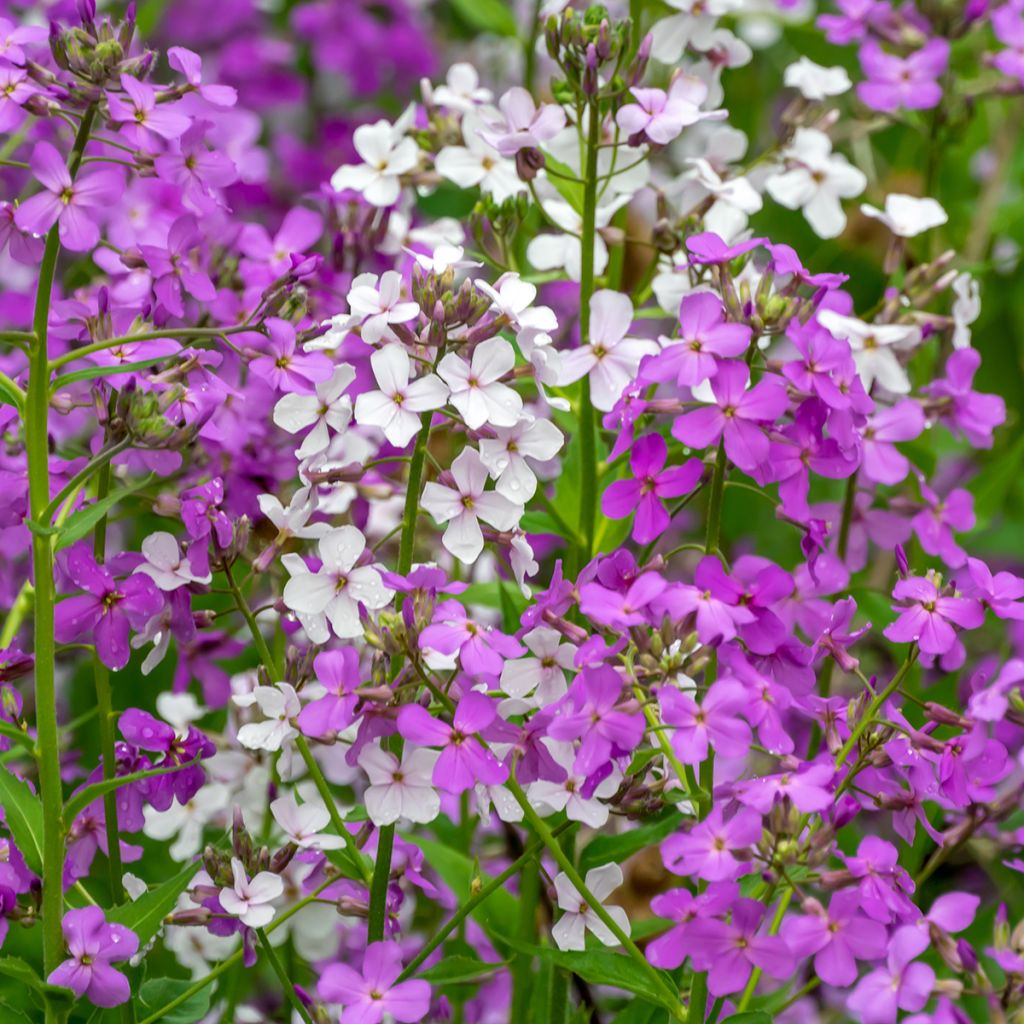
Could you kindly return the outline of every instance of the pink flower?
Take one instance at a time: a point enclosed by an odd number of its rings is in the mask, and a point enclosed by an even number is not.
[[[61,244],[71,251],[84,251],[93,248],[99,240],[100,232],[91,212],[107,206],[118,192],[122,184],[122,176],[117,170],[107,169],[84,173],[73,181],[63,158],[49,142],[39,142],[35,147],[29,163],[33,174],[45,190],[32,196],[19,205],[14,216],[15,223],[21,230],[37,235],[45,235],[53,225],[59,222]]]
[[[191,126],[191,119],[180,111],[177,103],[157,103],[156,91],[153,86],[127,74],[122,74],[120,80],[124,95],[111,91],[107,91],[107,101],[111,122],[122,124],[121,133],[130,143],[147,152],[159,151],[161,145],[160,140],[177,140]]]
[[[922,1009],[930,997],[935,980],[935,972],[930,966],[914,960],[929,946],[928,934],[914,927],[908,926],[897,930],[890,943],[886,966],[870,973],[861,980],[847,1001],[848,1008],[858,1014],[864,1024],[895,1024],[899,1010],[916,1011]]]
[[[701,111],[700,106],[708,97],[708,86],[698,78],[679,74],[672,82],[667,92],[656,88],[632,88],[630,91],[637,102],[621,107],[616,116],[617,124],[634,145],[644,137],[655,144],[665,145],[680,134],[685,127],[707,119],[720,120],[728,115],[725,110]]]
[[[565,125],[565,113],[559,105],[542,105],[539,109],[528,91],[520,87],[515,87],[508,90],[497,103],[505,120],[492,122],[487,128],[480,131],[482,138],[504,156],[512,156],[524,148],[535,148],[557,135]]]
[[[885,52],[876,41],[870,40],[861,47],[859,54],[861,65],[868,79],[857,85],[857,96],[868,106],[875,110],[891,112],[901,108],[917,110],[935,107],[941,100],[942,90],[937,81],[947,68],[950,50],[948,40],[933,37],[920,49],[904,58]]]
[[[317,984],[318,995],[326,1001],[341,1004],[344,1008],[340,1020],[341,1024],[380,1024],[386,1014],[405,1024],[424,1020],[429,1010],[431,991],[428,982],[417,979],[396,983],[402,971],[402,953],[397,943],[375,942],[366,947],[361,974],[346,964],[332,963],[327,966]]]
[[[688,832],[670,836],[662,845],[662,854],[666,867],[675,874],[696,876],[711,882],[733,880],[745,871],[745,866],[736,855],[744,853],[762,837],[762,816],[754,810],[742,808],[726,822],[721,806],[715,806],[706,819],[698,823]]]
[[[623,519],[635,514],[632,533],[633,540],[640,544],[646,544],[660,536],[669,525],[670,519],[663,505],[663,499],[679,497],[691,491],[696,485],[703,471],[703,464],[697,459],[691,459],[681,466],[664,468],[667,455],[667,445],[659,434],[648,434],[636,440],[631,451],[630,462],[633,478],[613,482],[604,492],[601,505],[603,514],[612,519]]]
[[[752,737],[749,725],[739,714],[750,702],[744,687],[734,681],[724,679],[713,683],[699,705],[690,695],[666,686],[658,690],[657,697],[665,724],[674,727],[671,737],[672,748],[684,764],[696,765],[707,759],[710,749],[725,757],[741,756],[749,751]]]
[[[112,963],[129,959],[138,951],[139,941],[135,933],[123,925],[106,922],[103,910],[95,905],[82,908],[70,910],[63,916],[62,928],[70,957],[49,974],[47,981],[51,984],[71,989],[77,996],[86,998],[97,1007],[112,1007],[127,1002],[132,995],[127,977],[110,967]]]
[[[984,618],[984,609],[975,599],[942,595],[932,579],[925,577],[911,577],[897,582],[892,592],[894,599],[909,603],[895,608],[900,612],[898,619],[882,631],[887,638],[898,643],[917,642],[923,654],[938,656],[949,652],[957,642],[954,625],[970,630],[980,627]]]
[[[323,352],[312,352],[304,353],[297,351],[295,329],[288,321],[272,317],[267,322],[269,340],[259,336],[260,344],[267,354],[258,354],[250,363],[250,372],[266,381],[273,389],[286,392],[314,393],[316,384],[326,381],[332,376],[334,368],[330,359]]]

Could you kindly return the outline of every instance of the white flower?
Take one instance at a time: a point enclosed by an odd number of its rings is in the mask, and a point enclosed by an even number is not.
[[[539,780],[529,785],[529,801],[543,813],[556,813],[564,810],[570,820],[581,822],[591,828],[600,828],[608,821],[609,807],[601,801],[614,795],[622,779],[622,772],[617,767],[597,786],[589,799],[582,796],[586,781],[586,774],[574,771],[575,751],[572,744],[553,741],[546,742],[554,760],[565,770],[566,778],[559,782]]]
[[[279,875],[268,872],[259,872],[250,880],[247,876],[242,862],[237,858],[232,858],[231,862],[234,879],[233,887],[225,887],[220,890],[219,898],[221,905],[227,913],[236,917],[245,925],[252,928],[262,928],[272,921],[275,913],[272,902],[283,894],[284,888],[283,882]]]
[[[531,240],[527,248],[527,258],[536,269],[543,271],[564,268],[567,275],[573,281],[580,281],[582,248],[580,238],[582,231],[582,217],[570,204],[560,199],[544,199],[541,205],[548,217],[568,234],[541,234]],[[621,195],[611,203],[597,208],[596,215],[596,225],[599,229],[607,226],[615,212],[629,201],[630,195]],[[600,275],[607,268],[608,250],[598,230],[594,240],[594,273]]]
[[[380,207],[392,205],[400,195],[400,176],[413,170],[419,162],[419,149],[412,139],[399,137],[396,128],[383,119],[373,124],[364,124],[355,129],[352,142],[364,163],[359,165],[344,165],[338,168],[331,177],[331,186],[337,193],[349,189],[360,192],[371,205]]]
[[[347,297],[350,311],[362,321],[361,336],[368,344],[376,344],[384,337],[394,339],[388,325],[395,323],[405,323],[415,318],[421,310],[415,301],[402,301],[402,276],[396,271],[388,271],[381,275],[378,282],[376,275],[361,275],[355,279]]]
[[[482,191],[492,196],[498,204],[520,192],[528,191],[527,186],[518,176],[514,160],[496,155],[494,149],[478,134],[483,122],[476,116],[467,114],[464,118],[462,126],[464,141],[463,146],[446,146],[439,151],[435,159],[435,168],[438,174],[462,188],[480,187]]]
[[[976,321],[981,312],[980,289],[979,282],[965,272],[958,275],[951,286],[957,297],[954,301],[952,308],[954,327],[952,337],[952,344],[955,349],[971,347],[971,324]]]
[[[190,723],[201,719],[207,713],[207,709],[197,701],[194,695],[188,692],[177,693],[166,691],[156,697],[156,709],[159,716],[174,728],[181,735],[186,735]]]
[[[301,708],[298,696],[290,684],[280,683],[274,686],[258,686],[248,693],[234,694],[233,702],[240,707],[257,706],[264,716],[263,721],[247,723],[239,728],[237,735],[238,742],[248,749],[275,752],[298,734],[291,720],[297,716]]]
[[[499,427],[510,427],[516,424],[522,411],[522,399],[513,389],[500,382],[500,378],[511,371],[515,363],[515,351],[508,342],[499,337],[486,340],[475,347],[470,364],[454,353],[445,354],[436,370],[450,388],[450,402],[459,412],[470,429],[477,430],[486,423]]]
[[[865,389],[869,391],[876,381],[892,394],[907,394],[911,389],[909,379],[895,352],[895,348],[911,349],[921,341],[921,329],[914,325],[886,324],[868,324],[856,318],[842,315],[830,310],[823,310],[818,313],[818,320],[834,337],[845,340],[850,344],[855,364]]]
[[[382,583],[378,570],[370,565],[355,567],[367,544],[363,535],[355,526],[347,525],[330,531],[319,541],[318,548],[322,564],[318,572],[292,576],[284,588],[283,601],[288,608],[302,615],[327,619],[337,637],[343,639],[363,636],[363,629],[359,614],[360,603],[371,611],[387,606],[394,593]]]
[[[516,272],[507,272],[498,279],[493,286],[481,279],[474,280],[475,287],[493,300],[491,308],[507,319],[517,329],[531,328],[537,331],[548,332],[556,330],[558,325],[554,312],[547,306],[532,307],[537,294],[536,286],[524,280]]]
[[[482,104],[489,103],[493,97],[491,91],[479,86],[479,77],[476,69],[471,63],[457,62],[450,67],[446,76],[446,84],[432,89],[432,99],[434,104],[456,111],[467,112]]]
[[[588,905],[564,872],[554,878],[558,905],[564,912],[552,930],[552,936],[560,949],[565,950],[583,951],[585,947],[585,933],[588,929],[607,946],[618,945],[618,939],[592,908]],[[615,862],[587,871],[584,883],[590,894],[602,904],[623,882],[622,870]],[[621,907],[612,906],[605,908],[624,934],[630,935],[630,923],[625,911]]]
[[[420,414],[443,407],[448,398],[448,389],[438,376],[430,372],[410,384],[411,361],[407,352],[400,344],[391,344],[371,354],[371,365],[380,390],[364,392],[357,396],[354,413],[359,425],[380,427],[389,442],[396,447],[405,447],[420,428]]]
[[[747,226],[749,214],[759,211],[763,205],[763,199],[744,176],[724,180],[706,159],[692,158],[686,161],[693,169],[682,178],[692,186],[684,190],[685,206],[696,205],[712,195],[715,200],[704,215],[704,228],[719,235],[726,242],[733,242]]]
[[[570,404],[566,399],[548,395],[543,385],[558,386],[562,375],[561,355],[554,345],[550,334],[528,326],[518,332],[516,340],[521,352],[533,367],[536,384],[541,395],[551,407],[565,411],[570,410]]]
[[[851,198],[862,193],[867,183],[866,176],[842,156],[832,153],[831,140],[824,133],[814,129],[798,128],[790,145],[783,152],[783,157],[793,166],[767,178],[764,185],[772,198],[789,209],[802,209],[810,226],[821,238],[834,238],[842,232],[846,224],[846,217],[840,202],[840,198]]]
[[[533,550],[529,543],[528,539],[523,531],[517,528],[513,533],[510,543],[510,562],[514,577],[524,597],[530,599],[531,591],[525,580],[538,574],[539,564],[534,557]]]
[[[269,804],[271,812],[275,820],[290,841],[300,848],[317,850],[338,849],[345,845],[344,840],[341,836],[320,834],[330,821],[330,813],[324,804],[318,801],[308,801],[300,806],[291,793],[286,793]]]
[[[539,626],[526,633],[521,639],[534,657],[505,660],[500,678],[501,689],[511,697],[523,698],[533,694],[540,705],[548,705],[565,694],[567,690],[564,671],[574,671],[574,658],[577,649],[574,645],[563,643],[561,634],[548,626]]]
[[[483,538],[479,523],[480,518],[498,530],[510,530],[518,523],[523,513],[523,506],[515,504],[496,492],[485,492],[488,473],[476,449],[466,447],[453,462],[451,472],[455,485],[454,489],[432,481],[424,487],[421,505],[440,524],[448,523],[443,539],[444,546],[451,554],[467,564],[474,563],[483,548]]]
[[[589,373],[592,400],[595,407],[603,412],[611,410],[627,385],[634,378],[643,356],[659,352],[659,344],[650,340],[625,337],[633,319],[633,308],[628,296],[603,288],[592,296],[590,304],[591,319],[588,344],[562,354],[563,374],[560,384],[571,384]]]
[[[293,434],[312,427],[296,451],[298,458],[304,459],[327,449],[330,443],[330,428],[339,433],[348,427],[352,417],[352,407],[351,398],[343,393],[355,378],[355,370],[348,364],[341,364],[335,370],[331,378],[315,385],[315,394],[290,393],[283,396],[275,406],[273,414],[274,423],[289,433]]]
[[[462,246],[443,242],[436,246],[432,254],[424,254],[405,248],[404,251],[413,258],[425,272],[442,275],[447,271],[481,266],[481,262],[464,259],[464,250]]]
[[[196,576],[187,557],[182,555],[176,538],[170,533],[161,531],[148,536],[141,545],[141,551],[146,561],[137,567],[133,572],[144,574],[151,578],[160,590],[170,592],[193,583],[209,583],[213,579],[209,571],[204,576]]]
[[[308,524],[308,520],[317,507],[316,491],[309,487],[304,487],[295,492],[288,507],[284,508],[278,498],[269,494],[260,495],[257,500],[261,511],[278,530],[277,544],[279,544],[292,537],[302,539],[315,539],[323,536],[330,528],[329,524],[323,523]]]
[[[364,802],[371,821],[378,827],[390,825],[401,819],[423,824],[433,821],[440,812],[440,799],[432,784],[432,772],[440,752],[424,748],[407,749],[400,764],[396,756],[384,750],[377,744],[367,744],[360,752],[358,762],[371,782],[364,795]]]
[[[524,817],[524,810],[505,785],[495,785],[487,786],[478,783],[475,787],[478,807],[477,808],[481,820],[485,820],[489,817],[492,805],[500,820],[509,823],[514,823],[522,821]]]
[[[841,95],[850,89],[852,84],[847,72],[842,66],[826,67],[817,64],[804,55],[799,60],[787,67],[784,74],[784,83],[787,87],[796,89],[807,99],[813,101],[821,101],[831,96]]]
[[[869,204],[861,204],[861,210],[864,215],[879,220],[894,234],[901,237],[910,238],[947,222],[948,216],[939,203],[931,198],[921,198],[903,194],[893,193],[886,196],[884,212]]]
[[[513,501],[524,504],[535,495],[537,483],[536,476],[526,461],[527,457],[543,463],[551,459],[563,448],[564,438],[559,429],[548,420],[539,420],[527,415],[510,428],[495,427],[495,439],[482,439],[479,444],[480,457],[496,484],[496,490]]]
[[[230,790],[224,785],[214,783],[203,786],[184,806],[175,800],[167,810],[161,812],[148,803],[144,809],[145,821],[143,831],[149,837],[160,841],[174,839],[168,851],[176,861],[184,861],[198,853],[202,848],[203,830],[207,824],[221,817],[230,803]]]
[[[652,45],[650,54],[658,61],[668,64],[677,64],[688,46],[700,52],[707,49],[718,18],[736,9],[739,0],[669,0],[669,5],[681,13],[657,21],[651,28]]]

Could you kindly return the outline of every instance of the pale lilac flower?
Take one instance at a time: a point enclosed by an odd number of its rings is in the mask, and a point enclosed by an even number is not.
[[[258,872],[251,880],[247,875],[243,864],[236,856],[231,861],[234,882],[232,887],[220,888],[219,901],[225,912],[237,918],[242,924],[252,928],[264,927],[272,921],[276,913],[272,903],[284,893],[284,883],[279,875],[265,871]]]
[[[434,165],[438,174],[462,188],[479,188],[499,203],[521,192],[527,191],[527,185],[518,177],[514,161],[504,157],[495,157],[494,150],[482,136],[483,122],[476,114],[466,114],[462,122],[464,145],[445,145],[437,154]]]
[[[414,1024],[427,1018],[430,1006],[431,988],[425,980],[415,979],[396,983],[402,971],[402,954],[398,943],[375,942],[366,947],[361,974],[346,964],[333,962],[325,968],[317,983],[317,992],[323,1000],[344,1006],[339,1024],[380,1024],[386,1016],[407,1024]]]
[[[83,172],[73,181],[62,156],[49,142],[38,142],[29,161],[32,173],[44,189],[20,203],[14,213],[15,224],[20,230],[36,235],[44,235],[58,221],[61,245],[72,251],[91,250],[99,240],[100,234],[96,219],[100,209],[107,207],[122,186],[123,178],[118,171],[111,169]]]
[[[483,535],[479,524],[481,520],[498,530],[510,530],[519,522],[524,508],[498,492],[485,492],[488,473],[477,451],[467,446],[456,459],[451,466],[453,488],[430,480],[424,487],[421,505],[440,524],[448,524],[443,537],[443,544],[450,553],[468,565],[474,563],[483,549]]]
[[[439,753],[431,749],[413,748],[405,751],[401,760],[374,742],[363,747],[359,754],[358,763],[371,782],[363,797],[369,819],[378,827],[390,825],[402,819],[422,824],[432,821],[440,812],[440,799],[431,781]]]
[[[583,951],[586,947],[585,932],[590,930],[606,947],[620,944],[617,937],[581,895],[565,873],[561,872],[554,878],[558,907],[564,912],[552,929],[552,938],[561,950]],[[618,864],[610,863],[587,871],[584,883],[590,894],[602,904],[623,882],[623,874]],[[630,935],[631,925],[625,910],[617,905],[604,908],[625,935]]]
[[[904,57],[885,52],[875,40],[870,40],[861,47],[858,56],[867,79],[857,85],[857,96],[868,106],[874,110],[889,112],[902,108],[917,110],[934,108],[942,99],[942,89],[938,82],[948,66],[950,50],[949,42],[941,38],[931,38],[918,50]]]
[[[376,275],[361,275],[357,277],[348,293],[347,299],[352,316],[361,324],[360,332],[364,341],[375,346],[383,339],[396,340],[388,325],[406,323],[415,318],[421,310],[415,301],[402,301],[402,277],[397,271],[387,271],[377,279]]]
[[[490,90],[481,86],[477,70],[471,63],[458,62],[451,65],[447,71],[445,84],[431,88],[431,97],[433,104],[465,113],[491,101],[493,96]]]
[[[411,362],[407,351],[400,344],[391,344],[371,354],[371,366],[380,390],[364,391],[357,396],[354,411],[356,422],[363,426],[375,426],[380,428],[389,442],[396,447],[405,447],[421,429],[421,414],[444,407],[449,395],[449,390],[443,381],[433,373],[427,373],[410,383]]]
[[[922,1009],[930,997],[935,983],[935,973],[931,966],[914,960],[929,947],[929,935],[913,926],[897,929],[890,942],[886,966],[873,971],[861,979],[847,1001],[848,1008],[858,1015],[863,1024],[894,1024],[900,1010],[915,1011]]]
[[[138,937],[132,930],[120,924],[106,922],[103,909],[95,905],[69,910],[63,917],[62,929],[70,957],[49,974],[47,983],[72,990],[76,996],[87,998],[94,1006],[111,1007],[127,1002],[131,997],[131,988],[125,975],[114,969],[112,963],[130,959],[139,949]]]
[[[511,697],[524,698],[533,695],[540,706],[546,706],[566,694],[565,672],[574,670],[574,658],[577,649],[574,645],[564,642],[560,632],[545,626],[538,626],[523,635],[522,640],[533,656],[505,661],[501,671],[500,682],[502,690]]]
[[[300,712],[299,699],[293,687],[285,682],[269,686],[259,685],[249,692],[236,694],[232,700],[240,707],[256,706],[264,717],[261,721],[245,723],[238,731],[237,736],[239,744],[249,749],[276,752],[299,735],[292,722]]]
[[[518,393],[499,380],[514,368],[515,353],[511,344],[501,338],[493,338],[476,345],[469,364],[455,353],[447,353],[438,364],[437,372],[450,389],[449,401],[459,412],[470,429],[476,430],[487,424],[494,427],[514,427],[522,414],[522,400]]]
[[[416,142],[409,138],[403,138],[388,121],[381,119],[375,123],[360,125],[353,134],[353,145],[364,162],[358,165],[344,165],[336,170],[329,181],[336,193],[351,190],[361,193],[368,203],[377,207],[392,206],[398,199],[401,191],[400,178],[414,169],[419,162],[420,156]]]
[[[209,571],[201,575],[196,573],[187,555],[182,554],[177,540],[172,534],[165,532],[157,532],[148,536],[142,543],[141,550],[146,561],[135,569],[135,573],[143,573],[153,580],[161,591],[174,591],[193,583],[207,584],[211,582],[212,576]]]
[[[635,378],[637,370],[644,356],[656,354],[659,350],[658,344],[651,340],[626,337],[633,318],[633,307],[628,297],[621,293],[603,289],[593,295],[590,302],[591,321],[588,343],[563,354],[561,384],[571,384],[586,375],[590,378],[591,396],[595,408],[605,412],[611,410],[628,384]]]
[[[317,383],[314,395],[294,393],[284,395],[274,407],[273,422],[291,435],[310,428],[295,453],[298,458],[304,459],[324,451],[328,448],[331,438],[330,430],[340,434],[348,427],[353,415],[351,398],[344,393],[355,378],[355,370],[348,364],[342,364],[337,367],[329,380]]]
[[[586,775],[573,767],[574,751],[571,744],[549,741],[549,748],[554,761],[562,767],[566,777],[559,781],[539,780],[530,784],[528,792],[530,803],[545,815],[564,811],[569,820],[578,821],[591,828],[600,828],[606,824],[610,813],[608,806],[601,801],[615,795],[622,781],[622,772],[616,767],[595,787],[588,786]]]
[[[540,271],[563,269],[571,280],[579,282],[582,271],[582,215],[567,202],[559,198],[542,198],[541,205],[548,218],[565,233],[542,233],[532,238],[527,247],[527,258],[534,268]],[[595,223],[598,229],[607,227],[615,213],[630,201],[631,195],[622,195],[597,207]],[[600,230],[596,230],[594,240],[594,272],[599,275],[607,268],[609,256],[607,247]]]
[[[667,92],[657,88],[633,88],[629,91],[637,102],[620,107],[616,115],[616,124],[631,139],[641,136],[658,145],[665,145],[680,134],[684,128],[704,120],[719,120],[727,117],[727,110],[704,111],[700,109],[708,96],[708,87],[704,81],[681,73],[674,78]]]
[[[300,806],[296,801],[293,794],[288,792],[270,803],[270,810],[275,820],[290,842],[302,849],[320,850],[339,849],[345,845],[345,840],[340,836],[328,834],[321,834],[330,822],[330,814],[326,806],[318,801],[308,801]]]
[[[284,587],[283,600],[286,606],[297,613],[315,619],[326,619],[337,637],[344,639],[363,636],[363,629],[359,609],[360,604],[370,611],[378,610],[389,604],[394,592],[383,584],[378,570],[371,565],[357,565],[366,547],[365,537],[355,526],[347,525],[327,532],[319,541],[318,548],[322,565],[317,573],[293,576]]]
[[[495,438],[482,438],[479,443],[480,458],[495,482],[495,490],[515,503],[524,504],[534,497],[537,487],[537,478],[526,458],[548,463],[562,448],[565,442],[561,431],[549,420],[524,416],[512,428],[494,427]]]
[[[123,94],[108,90],[106,94],[108,108],[111,121],[120,125],[120,134],[130,143],[147,152],[158,152],[161,145],[160,140],[173,140],[179,138],[192,124],[191,118],[181,112],[177,103],[158,103],[155,89],[149,84],[127,74],[121,74],[120,81]]]
[[[530,328],[538,332],[550,332],[556,330],[558,325],[554,312],[547,306],[533,306],[538,291],[535,285],[522,279],[518,273],[506,272],[492,285],[482,279],[475,279],[474,284],[476,289],[489,297],[492,301],[492,309],[519,330]]]
[[[542,142],[550,140],[565,126],[565,111],[558,105],[543,105],[538,108],[529,92],[521,87],[512,87],[501,97],[498,105],[504,120],[493,122],[479,132],[485,141],[504,156],[512,156],[524,148],[538,148]]]

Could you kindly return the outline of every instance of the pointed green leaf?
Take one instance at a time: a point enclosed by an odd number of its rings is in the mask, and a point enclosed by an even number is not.
[[[43,850],[43,814],[41,802],[32,792],[26,783],[11,773],[5,766],[0,771],[0,805],[3,809],[6,824],[29,868],[39,876],[42,872]]]
[[[157,887],[146,892],[136,900],[107,910],[107,919],[123,925],[135,932],[142,947],[158,932],[165,919],[173,910],[181,893],[185,891],[201,868],[198,864],[189,864],[178,873]]]

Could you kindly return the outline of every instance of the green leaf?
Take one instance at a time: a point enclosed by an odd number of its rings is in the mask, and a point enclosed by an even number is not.
[[[153,473],[149,476],[128,486],[114,490],[100,500],[82,507],[72,514],[59,532],[55,549],[60,550],[81,539],[91,532],[98,522],[109,513],[111,509],[127,496],[144,487],[153,479]]]
[[[679,811],[669,810],[628,832],[617,835],[599,834],[586,845],[581,852],[579,869],[583,873],[592,868],[611,862],[620,863],[641,850],[655,845],[678,829],[684,817]]]
[[[0,719],[0,734],[5,736],[14,742],[24,747],[29,751],[34,751],[35,744],[32,738],[26,733],[16,726]]]
[[[178,979],[163,978],[144,981],[139,993],[138,1000],[143,1014],[150,1015],[169,1003],[191,987],[194,982]],[[161,1018],[162,1024],[191,1024],[203,1018],[208,1011],[212,994],[212,987],[208,986],[193,994],[190,998]]]
[[[491,973],[506,966],[504,962],[488,962],[464,956],[445,956],[438,964],[419,973],[417,977],[427,981],[436,986],[477,981]]]
[[[475,879],[479,885],[486,885],[492,878],[480,872],[475,862],[465,855],[437,841],[418,836],[406,836],[405,838],[422,849],[430,866],[453,892],[461,904],[469,900]],[[507,942],[504,935],[510,927],[510,923],[519,920],[519,901],[506,888],[500,888],[475,908],[472,915],[489,934],[503,942]]]
[[[613,1018],[612,1024],[668,1024],[669,1018],[667,1010],[663,1008],[654,1006],[638,1000],[633,1000],[628,1003],[626,1007]]]
[[[361,872],[357,863],[354,859],[356,855],[347,848],[339,848],[332,850],[324,851],[329,862],[342,873],[343,877],[353,880],[363,882],[366,876]],[[373,868],[373,861],[365,854],[361,852],[358,855],[369,869],[371,876]],[[347,820],[353,820],[350,815]]]
[[[80,812],[93,802],[109,792],[131,783],[176,772],[199,763],[201,758],[197,756],[192,761],[173,764],[131,773],[100,781],[89,785],[80,790],[69,799],[64,809],[64,816],[69,823],[73,822]]]
[[[3,809],[6,823],[28,867],[37,875],[42,875],[43,849],[43,813],[41,803],[25,783],[4,767],[0,769],[0,805]]]
[[[582,214],[584,190],[582,182],[567,179],[579,178],[572,168],[558,161],[546,153],[545,158],[545,166],[555,173],[547,175],[547,179],[576,212]]]
[[[170,354],[129,363],[105,366],[95,366],[85,368],[57,377],[51,385],[54,392],[63,386],[73,383],[126,373],[130,373],[145,369],[173,358],[175,354]]]
[[[722,1024],[772,1024],[772,1018],[766,1011],[760,1010],[739,1013],[732,1015],[722,1022]]]
[[[12,404],[17,410],[21,411],[23,407],[23,395],[18,388],[16,384],[4,375],[0,373],[0,396],[6,400],[7,404]]]
[[[1002,510],[1009,496],[1020,480],[1022,464],[1024,460],[1024,435],[998,458],[991,459],[972,482],[970,489],[974,496],[974,506],[977,522],[977,528],[983,528]]]
[[[33,967],[25,961],[16,957],[2,957],[0,961],[0,974],[12,979],[21,986],[27,986],[40,992],[43,987],[43,982]]]
[[[549,946],[536,946],[503,936],[502,940],[514,949],[537,957],[555,966],[572,972],[591,984],[611,986],[633,994],[654,1005],[675,1011],[678,1007],[668,1002],[664,994],[649,978],[638,970],[635,962],[629,956],[602,949],[589,950],[582,952],[568,952]]]
[[[157,887],[146,892],[136,900],[113,908],[106,912],[109,921],[121,924],[135,932],[142,947],[157,933],[167,916],[174,908],[181,893],[185,891],[200,869],[197,864],[189,864],[178,873]]]
[[[518,27],[509,5],[501,0],[450,0],[451,6],[458,16],[468,27],[485,32],[490,32],[504,36],[515,37],[518,33]]]

